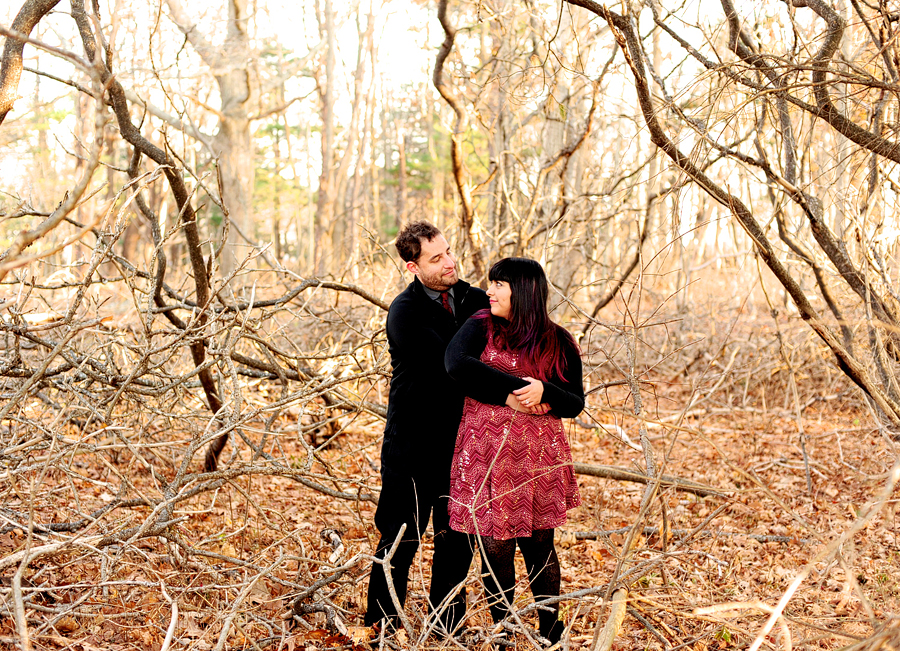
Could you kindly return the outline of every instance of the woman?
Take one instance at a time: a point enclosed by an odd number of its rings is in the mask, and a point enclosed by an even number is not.
[[[581,503],[571,464],[571,455],[560,418],[577,416],[584,407],[581,359],[577,345],[569,333],[551,321],[547,310],[548,284],[540,263],[527,258],[505,258],[494,264],[489,273],[490,310],[481,310],[465,323],[448,346],[445,358],[446,369],[467,394],[451,469],[450,526],[456,530],[479,536],[485,586],[494,623],[506,618],[513,599],[515,582],[514,559],[516,544],[521,549],[529,575],[531,590],[536,600],[559,595],[560,583],[559,561],[553,543],[554,529],[566,521],[566,511]],[[565,627],[558,619],[558,605],[539,611],[539,633],[553,643],[558,642]]]

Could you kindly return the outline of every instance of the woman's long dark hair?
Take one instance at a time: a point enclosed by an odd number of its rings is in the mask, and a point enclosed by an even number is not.
[[[531,376],[541,380],[547,380],[554,375],[561,378],[565,368],[565,351],[571,348],[577,349],[577,345],[572,337],[566,330],[552,322],[547,309],[548,295],[548,283],[543,268],[536,260],[516,257],[501,259],[492,266],[488,275],[490,281],[502,281],[509,284],[511,291],[508,325],[491,318],[496,345],[523,353],[526,369]]]

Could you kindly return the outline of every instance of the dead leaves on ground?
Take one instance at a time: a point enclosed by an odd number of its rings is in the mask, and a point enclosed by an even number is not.
[[[857,427],[864,415],[844,404],[815,403],[805,414],[806,460],[790,412],[733,409],[691,414],[677,430],[653,429],[654,445],[667,473],[732,491],[729,498],[704,498],[663,490],[648,512],[624,569],[647,566],[630,579],[632,609],[614,649],[660,649],[685,644],[694,649],[745,648],[758,633],[766,616],[750,607],[699,617],[697,608],[734,602],[775,604],[796,575],[830,541],[848,528],[873,499],[892,460],[884,440]],[[159,649],[173,612],[158,586],[163,583],[180,606],[174,648],[212,650],[235,598],[257,572],[283,554],[293,559],[249,588],[230,629],[226,648],[249,649],[268,640],[284,649],[366,649],[374,634],[361,624],[368,568],[364,562],[314,596],[329,599],[348,625],[347,637],[327,630],[323,613],[308,614],[293,628],[280,618],[298,591],[290,585],[309,585],[327,573],[334,548],[320,534],[325,529],[337,530],[345,547],[336,564],[372,550],[377,537],[371,504],[335,500],[282,477],[246,477],[180,507],[186,520],[176,525],[180,536],[210,557],[179,558],[177,546],[154,537],[122,550],[113,568],[79,548],[29,566],[27,590],[41,590],[28,614],[36,649]],[[794,644],[808,639],[808,648],[835,648],[873,633],[875,623],[900,610],[900,539],[893,501],[833,558],[816,564],[785,610]],[[633,526],[644,486],[579,476],[584,505],[572,512],[558,544],[564,593],[607,584],[619,562],[628,533],[618,533],[585,540],[574,532],[609,531]],[[382,425],[353,426],[320,455],[359,481],[377,486],[377,476],[370,462]],[[602,430],[571,429],[573,454],[578,461],[641,468],[641,455]],[[60,485],[71,481],[85,511],[112,497],[109,471],[85,466],[79,476],[59,477]],[[596,597],[562,605],[575,645],[590,641],[601,609]],[[414,623],[425,615],[431,540],[426,534],[422,562],[416,564],[407,608]],[[72,520],[74,507],[50,495],[42,499],[35,518],[42,522]],[[488,624],[478,580],[470,580],[470,627]],[[0,535],[0,555],[24,548],[28,532],[16,528]],[[306,459],[306,451],[295,438],[281,437],[277,445],[289,458]],[[154,491],[152,474],[129,474],[137,491]],[[0,639],[11,640],[16,632],[9,616],[0,619]],[[140,508],[117,516],[122,527],[147,515]],[[123,453],[115,462],[124,474],[133,462]],[[723,508],[702,532],[693,530],[724,504]],[[59,618],[45,611],[47,606],[73,611]],[[517,603],[527,604],[531,598],[522,582]],[[775,629],[768,648],[784,646]],[[273,429],[291,431],[286,415]],[[780,537],[774,542],[753,539],[751,535]],[[518,576],[526,576],[521,558],[517,558]],[[326,470],[317,463],[311,470],[323,476]],[[807,491],[807,467],[814,490]]]

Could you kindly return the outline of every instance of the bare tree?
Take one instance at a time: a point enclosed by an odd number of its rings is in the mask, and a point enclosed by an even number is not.
[[[799,313],[833,353],[837,364],[864,392],[892,431],[900,427],[900,393],[896,378],[898,318],[897,304],[884,263],[884,255],[873,239],[880,225],[868,223],[865,211],[857,220],[858,245],[841,239],[828,224],[825,208],[827,202],[799,177],[794,122],[800,119],[789,112],[789,106],[812,118],[823,120],[837,132],[860,146],[859,155],[871,156],[873,175],[878,176],[877,157],[900,161],[897,145],[879,134],[883,103],[882,90],[888,83],[833,57],[845,35],[845,22],[826,2],[796,4],[797,10],[808,9],[824,22],[823,45],[813,54],[798,45],[793,51],[777,52],[784,62],[774,67],[760,44],[745,29],[733,5],[725,0],[722,5],[728,30],[728,46],[739,58],[741,65],[723,66],[709,58],[671,27],[655,9],[653,22],[698,62],[727,81],[736,92],[747,94],[746,106],[756,113],[750,123],[753,133],[746,142],[755,151],[747,152],[729,144],[720,144],[710,134],[710,122],[692,116],[674,100],[659,71],[649,66],[644,45],[629,16],[620,16],[591,1],[572,1],[604,17],[610,24],[632,70],[639,103],[653,142],[706,193],[730,210],[755,246],[757,251],[793,301]],[[774,198],[778,238],[784,247],[779,249],[749,203],[724,187],[704,169],[706,161],[681,150],[667,132],[677,128],[676,124],[696,133],[706,157],[721,156],[762,173]],[[872,127],[859,126],[836,108],[831,94],[838,79],[856,85],[855,102],[871,97],[868,114],[875,120]],[[797,271],[791,270],[788,258],[795,256],[804,262],[816,279],[817,296],[805,289]],[[666,125],[652,96],[652,79],[666,99]],[[848,292],[838,298],[824,271],[827,264]],[[878,59],[884,46],[871,29],[868,46]],[[786,212],[793,208],[806,219],[806,225],[789,223]],[[772,138],[766,127],[769,114],[777,121],[779,138]],[[855,343],[852,323],[861,318],[867,323]],[[830,321],[813,304],[814,296],[822,301],[831,315]],[[875,15],[860,14],[865,25],[883,18],[876,10]],[[894,64],[886,62],[884,69],[889,74]],[[802,94],[805,90],[813,95],[808,101]],[[867,195],[875,190],[869,181]],[[774,157],[767,149],[778,148]],[[750,66],[753,76],[742,66]]]
[[[839,551],[888,504],[900,471],[861,470],[887,477],[871,504],[836,537],[815,529],[750,469],[729,460],[690,418],[732,418],[736,405],[752,410],[754,373],[770,374],[768,412],[795,418],[809,493],[826,484],[804,448],[803,409],[844,391],[842,372],[859,385],[888,433],[896,429],[897,380],[896,203],[896,18],[888,9],[859,5],[851,29],[844,14],[810,0],[766,9],[752,28],[727,1],[720,16],[721,34],[688,21],[682,7],[630,5],[622,16],[585,1],[556,4],[507,0],[437,6],[442,45],[429,79],[391,88],[378,75],[379,5],[318,3],[322,45],[300,60],[284,50],[258,63],[254,6],[240,2],[221,4],[221,33],[176,0],[166,0],[146,57],[122,44],[148,26],[125,11],[106,21],[95,5],[25,0],[5,40],[0,90],[7,111],[25,73],[77,95],[77,125],[53,153],[69,162],[39,207],[16,197],[0,223],[11,242],[0,261],[0,444],[4,498],[0,533],[22,544],[0,558],[11,576],[0,592],[22,646],[77,620],[92,622],[115,590],[153,595],[158,609],[144,627],[170,633],[141,643],[172,647],[190,602],[212,611],[213,645],[224,648],[238,635],[262,648],[289,640],[282,616],[301,627],[319,616],[332,633],[353,620],[367,547],[348,559],[340,531],[324,530],[312,546],[288,515],[268,504],[270,486],[297,486],[305,499],[350,512],[363,530],[378,495],[377,442],[389,373],[383,322],[392,291],[406,280],[391,254],[394,214],[435,219],[464,251],[463,273],[479,282],[490,260],[511,254],[540,258],[552,279],[554,317],[580,336],[590,401],[574,435],[586,448],[607,443],[634,456],[640,468],[575,463],[576,473],[642,485],[623,527],[572,533],[580,540],[621,535],[606,568],[565,596],[583,634],[596,618],[594,649],[608,649],[629,616],[634,637],[688,647],[695,632],[665,626],[669,606],[626,600],[629,590],[667,588],[708,562],[713,591],[675,596],[706,638],[717,632],[703,608],[730,594],[723,563],[697,541],[735,535],[786,545],[817,538],[808,568],[834,560],[850,584],[856,574]],[[751,245],[766,267],[758,275],[777,332],[761,343],[735,339],[719,313],[701,315],[690,286],[705,265],[746,264]],[[239,229],[253,244],[255,220],[238,221],[255,147],[294,194],[259,197],[261,206],[294,219],[294,230],[272,221],[275,255],[255,245],[224,263]],[[713,532],[711,525],[750,492],[794,517],[803,533]],[[811,327],[840,369],[801,395],[803,365],[819,355],[818,341],[787,330],[781,301]],[[710,450],[690,482],[668,467],[685,448]],[[296,76],[316,57],[318,86],[306,81],[310,100],[296,111]],[[412,647],[431,646],[429,614],[405,621]],[[71,70],[69,79],[30,63],[31,52],[54,56]],[[278,588],[265,603],[288,603],[282,614],[249,604],[266,583]],[[3,136],[31,128],[39,121],[14,114],[2,122]],[[507,629],[534,641],[524,616],[542,606],[529,603]],[[345,48],[340,22],[355,15],[358,41]],[[257,524],[262,532],[251,554],[234,543]],[[221,516],[224,501],[237,495],[247,519]],[[235,225],[225,242],[212,220],[218,211]],[[750,283],[745,269],[728,276],[739,293]],[[602,496],[589,505],[591,521],[605,520]],[[301,247],[322,274],[303,276]],[[696,494],[689,513],[670,491]],[[487,630],[471,632],[470,647],[491,641]],[[673,503],[689,527],[673,531]],[[206,517],[217,522],[214,536],[197,524]],[[725,487],[704,484],[714,470]],[[787,299],[771,291],[773,274]],[[319,232],[305,239],[317,213]],[[871,644],[893,632],[887,624]],[[190,79],[185,60],[201,72]]]
[[[475,238],[476,225],[473,200],[467,174],[464,168],[464,157],[462,149],[462,140],[468,127],[467,109],[455,95],[450,87],[444,80],[444,69],[445,63],[453,48],[456,32],[447,14],[447,0],[440,0],[438,7],[438,18],[444,31],[445,38],[435,61],[433,76],[434,86],[453,110],[456,117],[452,137],[451,156],[453,176],[461,203],[460,223],[476,275],[479,279],[484,277],[485,270],[479,243]]]

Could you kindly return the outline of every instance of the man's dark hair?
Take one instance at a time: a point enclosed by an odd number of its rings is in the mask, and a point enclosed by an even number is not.
[[[405,262],[415,262],[421,254],[421,241],[431,241],[442,232],[432,224],[425,221],[413,221],[402,228],[395,241],[395,245],[401,258]]]

